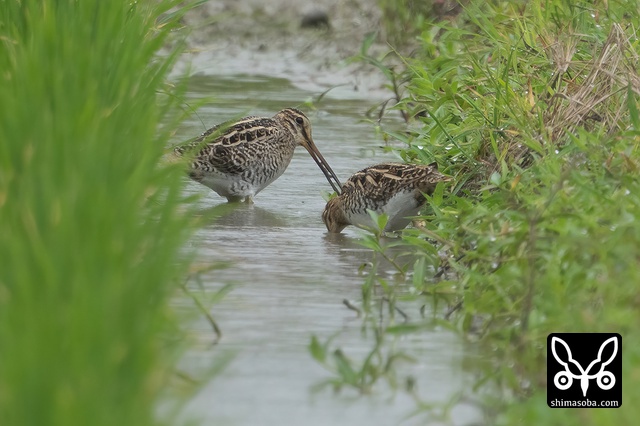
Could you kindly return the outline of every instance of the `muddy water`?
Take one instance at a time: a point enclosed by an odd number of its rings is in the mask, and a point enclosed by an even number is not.
[[[306,151],[300,147],[283,176],[257,196],[253,205],[227,206],[224,200],[206,188],[194,183],[189,183],[188,192],[206,195],[199,201],[202,212],[214,211],[222,216],[204,226],[193,242],[202,261],[229,261],[230,267],[203,275],[204,288],[212,292],[231,282],[236,285],[212,311],[224,334],[217,347],[208,345],[213,333],[205,320],[196,321],[190,330],[203,344],[191,350],[184,361],[185,369],[206,365],[222,353],[230,351],[235,354],[232,362],[191,400],[185,410],[186,418],[202,419],[204,424],[237,425],[361,425],[425,424],[425,416],[405,419],[416,407],[415,402],[403,391],[394,392],[381,382],[373,395],[361,397],[351,390],[335,395],[330,389],[313,393],[312,386],[333,376],[311,358],[307,348],[311,335],[316,334],[322,342],[337,333],[335,344],[351,358],[362,359],[373,346],[373,340],[361,334],[362,321],[342,304],[342,299],[360,300],[363,278],[358,272],[359,266],[370,259],[370,253],[357,244],[358,231],[351,229],[338,238],[329,238],[320,217],[325,202],[320,193],[331,188]],[[395,158],[390,154],[384,154],[370,124],[360,121],[370,103],[325,97],[316,112],[303,107],[311,119],[315,143],[342,181],[362,167]],[[414,357],[417,362],[400,366],[399,379],[410,374],[416,379],[419,395],[428,402],[444,402],[471,382],[463,367],[469,357],[459,339],[452,333],[435,328],[421,333],[389,341],[394,347]],[[196,98],[215,94],[215,102],[199,110],[200,119],[210,125],[247,114],[270,115],[287,106],[296,106],[312,95],[294,88],[285,80],[252,77],[216,78],[194,78],[190,95]],[[469,406],[458,406],[452,411],[452,424],[468,424],[478,419],[478,413]],[[195,118],[186,124],[180,137],[186,138],[204,131],[203,124]],[[415,319],[419,316],[417,307],[407,307],[407,313]]]

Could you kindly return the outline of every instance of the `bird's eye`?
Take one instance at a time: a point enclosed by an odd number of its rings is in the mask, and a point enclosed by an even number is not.
[[[296,117],[296,122],[301,125],[304,123],[302,122],[304,122],[302,117]]]

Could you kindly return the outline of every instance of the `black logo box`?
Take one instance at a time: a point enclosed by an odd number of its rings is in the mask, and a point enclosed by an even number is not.
[[[616,408],[622,405],[622,339],[619,333],[551,333],[547,339],[547,401],[549,406],[553,408],[583,407],[602,408]]]

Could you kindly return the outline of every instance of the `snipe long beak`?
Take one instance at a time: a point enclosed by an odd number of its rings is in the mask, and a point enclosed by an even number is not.
[[[305,136],[303,145],[322,171],[329,183],[337,194],[340,195],[342,186],[338,178],[317,148],[310,136]]]

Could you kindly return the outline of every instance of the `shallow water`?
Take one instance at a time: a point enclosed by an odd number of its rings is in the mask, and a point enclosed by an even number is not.
[[[360,266],[370,260],[371,253],[357,244],[359,231],[348,228],[342,236],[328,236],[320,217],[324,204],[321,192],[331,190],[324,176],[304,149],[299,147],[286,173],[256,197],[254,205],[227,206],[225,200],[205,187],[192,182],[187,186],[190,193],[205,194],[198,202],[203,213],[215,211],[222,216],[210,221],[197,235],[193,243],[201,261],[229,261],[230,267],[203,274],[204,289],[214,291],[229,283],[235,283],[233,290],[214,306],[212,313],[223,331],[222,340],[214,348],[206,343],[212,340],[211,328],[203,318],[195,322],[189,331],[203,343],[189,352],[183,361],[184,369],[194,371],[193,366],[205,366],[226,350],[236,353],[230,365],[201,390],[186,406],[185,417],[203,419],[203,424],[245,425],[360,425],[425,424],[425,415],[405,419],[417,406],[404,391],[393,392],[382,382],[370,396],[358,396],[353,390],[335,394],[329,389],[313,393],[311,387],[333,376],[312,359],[307,348],[312,334],[322,341],[337,333],[334,348],[340,347],[352,359],[362,359],[373,346],[373,339],[362,337],[362,321],[342,304],[343,299],[360,301],[363,276],[357,272]],[[341,100],[327,96],[315,112],[303,107],[312,121],[314,141],[342,182],[355,171],[377,162],[394,160],[393,155],[383,153],[369,123],[360,122],[370,103],[354,100]],[[388,341],[413,357],[417,362],[399,366],[399,379],[411,374],[416,380],[419,397],[430,402],[445,401],[470,383],[471,378],[464,366],[474,355],[469,353],[455,334],[435,328]],[[198,116],[208,126],[248,114],[270,116],[282,108],[299,104],[312,95],[294,88],[285,80],[240,76],[228,79],[199,77],[193,79],[189,95],[195,98],[216,95],[215,101],[199,110]],[[478,412],[469,406],[460,405],[453,410],[450,424],[468,424],[478,420]],[[177,137],[183,140],[201,133],[206,127],[195,116]],[[415,320],[418,316],[418,306],[408,306],[405,311]]]

